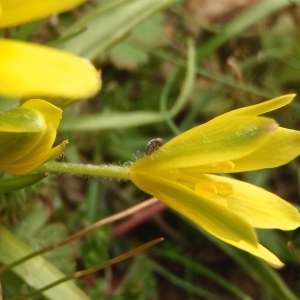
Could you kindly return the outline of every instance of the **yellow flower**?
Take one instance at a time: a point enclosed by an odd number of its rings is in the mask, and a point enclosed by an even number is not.
[[[67,140],[56,147],[52,148],[56,135],[57,130],[62,114],[62,110],[46,101],[37,99],[33,99],[26,102],[20,107],[10,110],[1,114],[0,123],[0,169],[13,174],[25,174],[31,172],[41,164],[58,156],[64,151]]]
[[[244,250],[263,259],[275,268],[283,266],[282,262],[271,252],[259,244],[253,228],[277,228],[283,230],[291,230],[297,228],[300,224],[300,215],[294,207],[279,197],[259,187],[228,177],[210,174],[214,173],[230,173],[277,167],[288,162],[300,154],[300,132],[279,127],[273,119],[257,116],[285,105],[292,101],[294,95],[285,95],[259,104],[232,111],[185,132],[172,139],[152,154],[137,161],[130,168],[130,178],[141,189],[154,196],[198,225],[219,239],[236,247]]]
[[[93,66],[86,60],[69,53],[38,45],[17,41],[0,39],[0,94],[4,96],[22,98],[28,99],[36,97],[42,98],[50,96],[54,98],[61,96],[62,97],[75,99],[87,97],[96,93],[100,88],[101,84],[99,74]]]
[[[31,98],[42,97],[60,106],[65,106],[79,99],[89,97],[97,93],[101,87],[100,75],[90,62],[73,54],[53,49],[49,47],[18,41],[4,39],[0,39],[0,95],[6,97],[21,98],[26,100]],[[0,3],[0,28],[15,25],[40,18],[69,9],[83,2],[82,0],[52,1],[18,1],[2,0]],[[58,102],[57,97],[67,98],[69,100]]]
[[[88,0],[63,0],[65,1],[57,0],[46,1],[30,0],[0,0],[0,28],[9,27],[25,23],[31,21],[44,18],[48,16],[69,10],[87,1]]]

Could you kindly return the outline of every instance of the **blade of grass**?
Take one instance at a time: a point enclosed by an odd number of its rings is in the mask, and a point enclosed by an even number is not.
[[[196,71],[197,75],[199,75],[225,85],[229,87],[232,87],[238,90],[244,91],[249,93],[267,98],[271,98],[277,95],[270,92],[241,82],[237,82],[234,78],[227,75],[226,76],[219,74],[213,73],[202,68],[196,66]],[[129,43],[126,39],[125,43],[128,43],[139,49],[144,51],[147,53],[162,59],[169,62],[175,66],[186,68],[186,64],[184,60],[180,56],[180,58],[176,57],[168,52],[164,50],[157,49],[154,53],[153,50],[146,47],[142,45],[130,40]]]
[[[160,110],[165,119],[166,122],[169,126],[175,135],[180,134],[180,131],[172,119],[181,111],[186,104],[191,93],[194,85],[196,74],[195,48],[193,40],[188,40],[188,44],[187,71],[186,77],[185,79],[179,95],[175,101],[171,109],[167,112],[167,99],[178,70],[176,69],[174,73],[169,77],[161,94],[160,101]]]
[[[12,270],[30,286],[35,289],[39,289],[45,285],[54,282],[65,275],[42,257],[42,256],[38,256],[15,267]],[[4,227],[0,225],[0,260],[2,264],[8,264],[33,252],[33,250],[25,244],[23,242]],[[66,299],[79,300],[90,299],[87,295],[72,282],[68,282],[42,293],[46,298],[55,300],[60,299]]]
[[[128,258],[139,253],[140,252],[162,241],[164,239],[162,238],[158,238],[142,245],[134,249],[120,255],[103,263],[93,267],[80,271],[68,276],[66,276],[38,290],[19,297],[12,298],[11,300],[18,300],[27,299],[28,297],[32,297],[37,296],[41,293],[43,293],[48,290],[52,291],[52,289],[56,288],[63,283],[65,283],[70,280],[86,276],[93,273],[97,271],[105,268]],[[73,299],[71,298],[59,297],[61,298],[56,298],[59,299]]]
[[[138,126],[145,125],[162,122],[165,120],[162,114],[158,112],[148,111],[138,111],[136,112],[116,113],[112,113],[105,115],[101,114],[97,114],[74,116],[66,116],[63,118],[59,127],[59,132],[82,131],[87,131],[85,132],[94,131],[105,130],[130,127],[134,127]]]
[[[188,282],[184,279],[182,279],[176,276],[161,266],[156,263],[152,262],[150,266],[153,270],[161,276],[165,278],[176,286],[181,288],[185,290],[191,294],[202,297],[205,297],[205,299],[220,300],[222,299],[217,295],[207,290],[194,285],[192,283]]]
[[[252,300],[252,298],[247,295],[241,290],[233,285],[229,282],[224,279],[216,273],[210,270],[204,266],[190,259],[183,257],[182,256],[170,251],[158,249],[159,248],[153,248],[150,252],[167,259],[171,261],[185,266],[185,267],[190,269],[197,273],[207,277],[211,279],[230,292],[235,296],[235,299],[246,300]]]
[[[195,46],[193,41],[192,40],[188,40],[188,49],[187,62],[186,66],[187,70],[186,78],[185,78],[183,86],[179,95],[173,106],[168,113],[168,116],[171,118],[175,117],[182,109],[185,106],[189,96],[191,93],[194,85],[196,74],[196,63]]]
[[[104,8],[101,7],[95,11],[83,18],[66,32],[63,37],[72,35],[72,33],[80,32],[84,28],[86,29],[79,34],[78,34],[72,38],[68,39],[57,46],[58,48],[69,51],[74,52],[79,55],[92,60],[109,48],[121,40],[134,28],[152,15],[178,0],[126,0],[124,1],[119,1]]]

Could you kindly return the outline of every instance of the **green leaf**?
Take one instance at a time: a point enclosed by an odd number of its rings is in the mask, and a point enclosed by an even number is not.
[[[77,23],[66,32],[65,33],[62,38],[73,35],[77,32],[83,32],[67,40],[63,41],[58,46],[58,48],[69,51],[74,52],[79,55],[92,60],[109,48],[126,37],[126,35],[138,25],[152,15],[168,6],[177,0],[124,0],[122,1],[115,1],[113,4],[102,7],[91,13]]]
[[[114,129],[122,127],[131,127],[145,125],[155,123],[163,122],[164,120],[163,115],[158,112],[146,111],[140,111],[136,112],[119,113],[99,114],[95,114],[76,116],[66,116],[62,121],[59,128],[59,132],[80,131],[95,131],[109,129]]]
[[[137,69],[140,64],[143,64],[148,62],[148,55],[144,52],[136,48],[129,44],[121,43],[116,45],[111,49],[110,54],[110,58],[113,64],[119,69],[125,69],[131,71],[133,71]]]
[[[28,187],[47,177],[47,173],[39,173],[41,174],[36,174],[21,176],[19,176],[7,179],[1,179],[0,182],[0,194],[10,192],[27,187]]]
[[[157,14],[142,23],[133,30],[128,38],[123,42],[117,44],[109,51],[109,55],[110,59],[115,66],[119,69],[126,69],[132,71],[137,69],[139,65],[143,64],[148,62],[149,58],[149,54],[142,50],[137,47],[136,44],[144,46],[142,47],[146,47],[150,50],[154,51],[156,47],[157,47],[163,43],[163,22],[162,14]]]
[[[28,245],[35,250],[43,248],[56,243],[67,238],[67,229],[63,223],[55,223],[47,224],[49,217],[49,210],[38,201],[31,209],[30,214],[21,220],[14,230],[17,236],[21,238]],[[62,271],[69,273],[74,272],[74,262],[73,249],[70,244],[67,244],[62,247],[57,248],[45,253],[44,256],[47,260]]]
[[[13,272],[23,279],[28,285],[35,289],[38,289],[59,279],[65,275],[56,268],[41,256],[37,256],[13,268]],[[31,253],[33,250],[27,245],[4,227],[0,225],[0,260],[3,265],[6,265]],[[43,295],[49,299],[57,300],[58,299],[86,300],[90,298],[72,282],[69,281],[54,287],[48,290],[43,292]]]

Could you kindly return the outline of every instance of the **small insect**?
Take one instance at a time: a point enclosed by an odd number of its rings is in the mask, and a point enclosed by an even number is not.
[[[156,151],[162,146],[163,142],[164,141],[160,138],[157,138],[150,140],[147,145],[145,150],[147,155],[149,156],[150,155]]]

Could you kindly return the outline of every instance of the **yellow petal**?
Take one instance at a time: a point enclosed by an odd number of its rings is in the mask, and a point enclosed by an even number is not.
[[[213,181],[221,181],[226,182],[233,187],[233,193],[219,196],[226,200],[228,204],[228,208],[237,214],[255,228],[275,228],[283,230],[293,230],[300,226],[300,215],[297,209],[293,206],[279,197],[261,188],[242,181],[226,177],[214,175],[206,175],[206,177]]]
[[[49,150],[42,153],[38,153],[36,157],[34,158],[26,158],[26,157],[13,164],[0,166],[2,167],[0,168],[9,173],[18,175],[30,173],[31,172],[38,167],[43,163],[48,161],[57,157],[64,152],[67,142],[66,140],[59,145]]]
[[[20,106],[23,108],[29,108],[32,110],[36,110],[40,113],[41,113],[44,119],[48,126],[49,126],[50,123],[56,130],[58,128],[60,121],[62,118],[62,109],[61,109],[56,106],[55,106],[48,102],[41,99],[32,99],[25,102],[25,103]]]
[[[296,95],[294,94],[288,94],[286,95],[280,96],[275,98],[258,104],[245,107],[231,111],[227,113],[221,115],[210,121],[211,122],[212,122],[217,119],[226,118],[232,119],[231,118],[231,117],[236,116],[257,116],[268,112],[277,109],[290,103]]]
[[[31,21],[44,18],[48,16],[72,9],[77,6],[86,1],[87,0],[55,0],[47,1],[25,0],[1,0],[0,4],[2,7],[2,14],[0,20],[0,28],[13,26],[17,25]]]
[[[256,256],[261,258],[274,267],[280,268],[284,265],[277,257],[258,243],[255,234],[250,225],[236,214],[223,206],[207,199],[203,197],[194,191],[179,184],[150,174],[140,173],[131,173],[131,179],[138,187],[156,197],[170,207],[198,225],[219,239],[238,248],[246,251]]]
[[[62,143],[57,146],[53,148],[52,148],[50,152],[48,152],[48,154],[44,162],[46,162],[56,158],[64,152],[66,148],[67,143],[68,145],[68,140],[64,140]]]
[[[86,60],[69,53],[46,47],[18,41],[0,39],[0,95],[10,97],[30,99],[28,98],[61,97],[71,98],[77,99],[91,96],[98,92],[101,86],[101,82],[99,74],[93,66]]]
[[[255,234],[250,225],[237,215],[223,206],[208,199],[196,192],[180,184],[157,176],[152,174],[140,173],[131,172],[131,180],[141,189],[156,197],[172,208],[197,224],[215,236],[222,240],[232,244],[239,244],[241,240],[256,247],[257,245],[257,240]]]
[[[235,172],[235,165],[233,162],[229,161],[225,161],[223,162],[222,162],[206,165],[197,166],[184,168],[180,169],[185,171],[183,173],[198,177],[201,176],[202,173],[226,173]]]
[[[255,248],[250,245],[242,243],[241,241],[241,247],[238,247],[241,249],[250,253],[251,254],[256,256],[264,260],[270,265],[275,268],[282,268],[284,265],[274,254],[260,244],[258,244],[258,248]]]
[[[235,167],[227,172],[239,172],[248,171],[267,168],[272,168],[283,165],[287,163],[292,160],[300,154],[300,132],[298,131],[282,128],[278,128],[268,141],[255,151],[248,155],[244,157],[234,161]]]
[[[249,154],[257,149],[269,139],[272,134],[276,131],[277,125],[274,120],[261,117],[232,117],[230,121],[221,119],[214,122],[209,122],[203,125],[196,127],[181,134],[172,139],[151,155],[141,159],[134,163],[132,169],[143,169],[159,171],[168,169],[183,168],[205,165],[209,165],[220,162],[229,161],[243,157]]]

